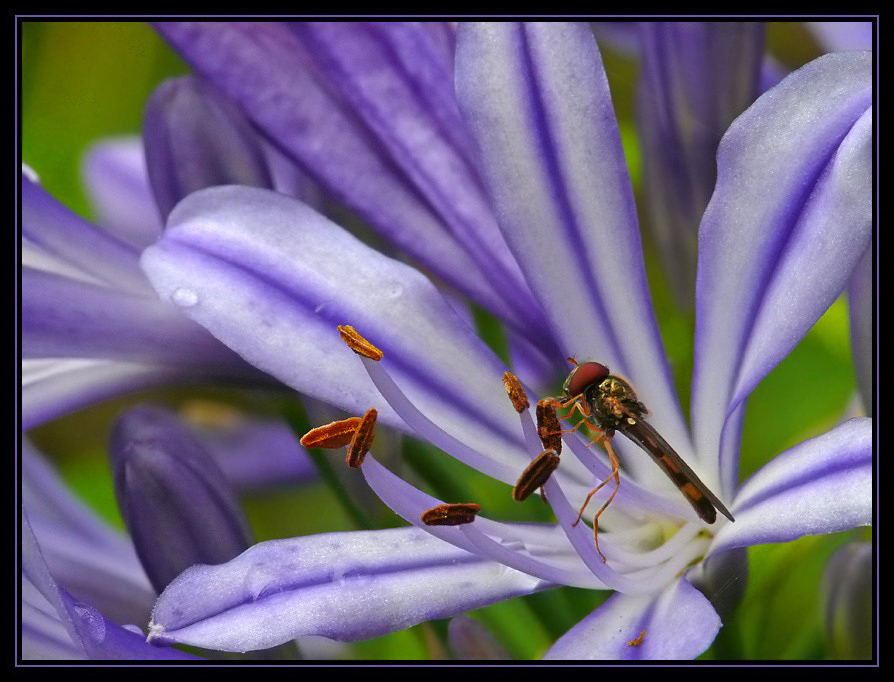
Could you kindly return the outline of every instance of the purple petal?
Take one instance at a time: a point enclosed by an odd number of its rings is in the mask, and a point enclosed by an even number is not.
[[[172,648],[157,648],[146,643],[143,637],[108,620],[92,606],[79,601],[58,586],[49,571],[26,514],[23,513],[21,532],[22,564],[22,577],[33,585],[53,607],[79,653],[83,652],[87,658],[111,660],[126,660],[155,659],[159,660],[192,659],[196,657]]]
[[[28,430],[78,409],[99,401],[176,381],[184,377],[179,369],[132,363],[98,360],[71,359],[63,360],[22,360],[22,392],[21,396],[22,430]]]
[[[39,186],[23,175],[21,183],[22,237],[24,241],[61,260],[124,292],[142,295],[151,294],[145,279],[139,269],[137,249],[77,216]]]
[[[332,91],[296,36],[284,24],[206,22],[202,23],[161,23],[157,29],[196,69],[232,98],[276,146],[291,155],[323,186],[386,237],[440,277],[502,317],[519,319],[505,297],[494,291],[487,274],[448,230],[433,206],[475,203],[463,193],[451,201],[449,184],[440,181],[435,189],[446,194],[434,205],[428,197],[431,188],[416,184],[384,150],[380,139]],[[445,71],[447,65],[430,62],[444,57],[439,43],[427,44],[432,32],[426,31],[417,36],[421,46],[412,53],[426,65],[410,63],[404,74],[419,68]],[[411,118],[406,122],[430,125],[436,142],[442,134],[437,121],[421,122]],[[403,93],[412,95],[413,85],[400,83]],[[387,39],[391,32],[385,29],[378,34]],[[395,67],[386,64],[389,78]],[[440,87],[450,88],[449,77]],[[532,327],[526,316],[520,322]],[[462,165],[462,159],[449,163]],[[450,152],[449,142],[442,149]]]
[[[589,588],[605,588],[603,584],[582,563],[558,528],[553,525],[502,524],[480,516],[471,524],[454,527],[424,525],[420,519],[422,512],[444,502],[420,491],[396,476],[370,457],[363,464],[362,471],[371,489],[395,512],[421,529],[460,548],[524,572],[547,583],[572,585]]]
[[[300,446],[293,431],[282,421],[250,418],[239,414],[233,414],[232,408],[214,403],[209,405],[198,401],[184,405],[183,411],[195,428],[194,435],[200,440],[233,487],[239,492],[311,481],[317,479],[317,470],[305,449]]]
[[[235,494],[221,471],[195,438],[173,414],[161,408],[145,405],[127,411],[116,421],[111,435],[110,452],[118,505],[144,569],[158,592],[186,568],[196,563],[222,564],[245,550],[251,544],[251,532]]]
[[[177,203],[188,194],[199,189],[216,185],[239,184],[271,188],[272,182],[258,137],[237,107],[218,93],[208,84],[194,77],[182,77],[165,81],[155,91],[147,104],[143,126],[148,175],[161,215],[166,217]]]
[[[181,314],[177,308],[159,301],[154,297],[138,297],[116,290],[25,267],[22,273],[22,345],[24,358],[92,358],[198,367],[216,367],[237,366],[241,363],[235,356],[200,327]]]
[[[764,44],[764,25],[759,22],[641,22],[640,29],[643,62],[638,93],[638,117],[642,140],[646,188],[644,192],[650,211],[649,226],[656,238],[665,268],[681,306],[690,307],[694,298],[698,226],[715,184],[717,147],[723,134],[735,118],[757,98]]]
[[[497,226],[470,158],[470,143],[456,105],[453,83],[453,62],[444,62],[442,53],[428,34],[415,25],[394,22],[361,24],[355,23],[304,22],[295,25],[295,30],[315,63],[385,149],[390,159],[419,190],[498,292],[513,292],[503,298],[521,319],[536,318],[535,304]]]
[[[222,566],[194,566],[182,574],[161,594],[154,611],[149,634],[150,642],[179,642],[228,651],[243,651],[268,648],[302,635],[319,635],[342,641],[365,639],[406,628],[426,620],[447,617],[535,590],[541,581],[493,562],[483,561],[414,527],[349,533],[335,533],[260,543]]]
[[[140,250],[156,240],[162,228],[156,204],[148,183],[142,141],[138,136],[100,141],[87,151],[82,170],[83,178],[98,224]]]
[[[722,526],[715,537],[712,553],[724,549],[765,543],[791,541],[804,535],[830,533],[871,524],[873,511],[873,419],[855,418],[818,437],[806,441],[780,454],[745,482],[739,489],[733,507],[737,522]]]
[[[66,607],[72,615],[80,637],[84,644],[89,658],[100,660],[195,660],[197,656],[169,647],[159,648],[147,643],[142,634],[134,631],[135,626],[123,627],[107,619],[96,609],[89,605],[74,599],[63,590],[62,597]]]
[[[630,379],[655,416],[656,427],[686,455],[688,434],[675,396],[648,294],[633,195],[601,58],[589,25],[554,23],[524,25],[485,23],[459,27],[457,50],[457,96],[478,153],[480,166],[491,193],[500,225],[546,315],[564,356],[599,360]]]
[[[43,555],[56,581],[75,597],[96,607],[113,620],[123,623],[145,623],[156,595],[145,576],[129,539],[102,522],[79,501],[75,499],[50,467],[28,441],[24,441],[22,452],[23,499],[28,509],[30,523],[41,539]]]
[[[401,428],[401,423],[370,381],[358,358],[343,344],[335,326],[348,323],[385,352],[385,363],[418,408],[462,440],[496,457],[520,444],[516,416],[501,384],[505,367],[460,319],[431,283],[414,269],[377,253],[298,201],[259,188],[229,187],[205,189],[190,196],[175,209],[162,239],[144,252],[143,265],[162,299],[181,303],[186,313],[254,365],[300,391],[358,415],[375,406],[381,420]],[[457,371],[473,365],[475,372]]]
[[[794,336],[806,330],[840,291],[868,243],[868,228],[855,216],[840,214],[866,195],[859,183],[864,166],[861,155],[863,123],[857,123],[872,104],[871,53],[839,53],[819,58],[786,78],[737,119],[724,138],[718,154],[718,182],[700,229],[696,336],[692,402],[693,428],[699,453],[718,453],[723,424],[738,402],[732,399],[741,362],[752,335],[755,317],[772,316],[780,296],[767,296],[775,277],[794,284],[798,304],[797,319],[788,324],[775,347],[759,335],[747,374],[742,376],[742,388],[754,385],[769,368],[765,357],[778,359],[800,340]],[[817,263],[804,263],[799,258],[805,237],[822,227],[827,229]],[[826,225],[816,212],[826,204],[846,221]],[[735,461],[723,461],[725,481],[730,484],[734,477]],[[800,278],[812,278],[817,290],[806,290],[797,285]],[[847,167],[853,167],[855,184],[848,182]]]
[[[23,579],[21,586],[21,618],[20,622],[21,646],[19,653],[23,661],[47,660],[52,661],[86,660],[86,655],[82,647],[74,643],[54,610],[27,579]]]
[[[544,656],[544,660],[667,660],[692,659],[705,651],[713,641],[721,626],[720,619],[709,601],[683,578],[673,583],[659,595],[634,596],[617,594],[562,636]]]

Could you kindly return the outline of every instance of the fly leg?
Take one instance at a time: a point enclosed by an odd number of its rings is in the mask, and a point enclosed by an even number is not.
[[[618,491],[620,482],[619,469],[620,466],[619,461],[611,445],[611,437],[602,433],[600,437],[604,436],[604,444],[610,458],[612,466],[612,470],[611,474],[591,491],[588,495],[580,511],[576,521],[572,525],[572,527],[576,526],[580,521],[584,512],[592,497],[608,483],[614,478],[615,484],[615,488],[608,499],[594,516],[593,526],[594,530],[594,538],[596,549],[599,554],[602,558],[604,563],[606,562],[606,556],[599,550],[598,543],[598,519],[612,501]]]

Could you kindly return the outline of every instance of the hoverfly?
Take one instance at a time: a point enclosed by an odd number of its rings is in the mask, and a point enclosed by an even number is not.
[[[597,362],[578,363],[569,359],[575,366],[563,384],[563,395],[541,401],[557,408],[572,408],[561,418],[568,419],[576,409],[584,419],[572,431],[585,423],[600,432],[591,444],[602,438],[612,463],[612,473],[588,494],[575,523],[579,522],[591,498],[614,478],[616,488],[594,517],[594,534],[598,551],[598,518],[611,502],[617,493],[620,481],[618,459],[611,446],[611,440],[616,432],[620,432],[648,453],[686,498],[703,521],[710,524],[715,522],[718,510],[732,522],[733,517],[716,495],[711,491],[654,428],[643,418],[648,412],[627,381],[611,374],[607,367]]]

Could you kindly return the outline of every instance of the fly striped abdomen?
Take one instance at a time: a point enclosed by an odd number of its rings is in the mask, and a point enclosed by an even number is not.
[[[617,429],[647,452],[683,494],[695,510],[699,517],[707,523],[715,523],[717,510],[733,522],[733,516],[684,461],[649,423],[641,419],[635,419],[631,425],[630,420],[621,421]]]

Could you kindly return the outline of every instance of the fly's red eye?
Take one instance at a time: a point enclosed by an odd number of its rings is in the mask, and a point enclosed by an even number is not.
[[[582,394],[589,386],[601,383],[610,373],[609,369],[605,366],[596,362],[585,362],[580,364],[573,370],[566,383],[566,391],[571,396],[577,396]]]

